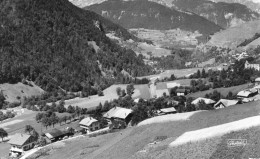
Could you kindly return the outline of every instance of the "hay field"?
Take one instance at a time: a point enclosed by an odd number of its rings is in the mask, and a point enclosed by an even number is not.
[[[22,99],[24,98],[22,97],[27,97],[40,95],[45,92],[43,90],[32,82],[31,81],[32,86],[26,85],[22,83],[18,82],[20,83],[14,84],[10,84],[6,83],[4,84],[0,84],[0,89],[3,93],[7,101],[11,103],[16,102],[20,102],[20,100],[16,98],[19,97]]]
[[[192,94],[187,95],[187,97],[192,97],[196,98],[203,97],[207,94],[211,93],[215,90],[221,93],[221,95],[226,96],[227,96],[230,91],[234,94],[232,95],[235,95],[240,91],[248,88],[249,87],[248,84],[244,84],[242,85],[236,86],[225,88],[220,88],[212,89],[204,91],[200,91],[195,93],[190,93]]]
[[[84,108],[92,109],[98,106],[100,104],[98,103],[104,104],[106,100],[107,101],[111,101],[115,99],[118,99],[118,96],[116,92],[116,88],[119,87],[122,89],[126,89],[126,86],[128,85],[124,85],[120,84],[122,85],[113,85],[103,91],[104,95],[105,96],[100,96],[96,95],[84,98],[76,98],[68,100],[65,101],[65,106],[70,106],[68,105],[77,106]],[[137,85],[133,86],[135,87],[134,93],[132,96],[133,99],[138,98],[150,99],[150,94],[149,89],[147,85]]]

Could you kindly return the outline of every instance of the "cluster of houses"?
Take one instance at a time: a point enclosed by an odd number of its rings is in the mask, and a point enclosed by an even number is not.
[[[160,82],[162,83],[157,83],[156,86],[155,94],[157,98],[162,97],[165,95],[168,96],[170,95],[170,90],[175,87],[180,87],[181,85],[182,84],[174,83],[176,82],[170,83]],[[187,86],[183,85],[182,86],[182,88],[179,88],[176,90],[177,96],[184,96],[191,92],[190,91],[188,88],[190,86],[186,85]]]
[[[83,129],[83,131],[89,134],[96,132],[108,127],[111,129],[125,128],[131,121],[133,111],[130,109],[118,107],[114,107],[107,112],[103,114],[103,117],[106,121],[106,125],[101,121],[92,117],[87,117],[83,119],[79,122],[79,126]],[[219,109],[228,107],[234,105],[245,103],[257,100],[260,100],[260,78],[255,79],[255,84],[253,88],[243,90],[238,92],[236,100],[221,99],[218,101],[213,101],[215,100],[200,97],[192,101],[192,105],[198,106],[202,100],[207,105],[211,106],[215,109]],[[37,144],[37,140],[31,135],[27,134],[15,134],[9,141],[10,146],[11,144],[10,156],[16,157],[22,155],[26,151],[33,148]],[[48,142],[54,142],[63,139],[73,134],[67,129],[63,130],[54,129],[49,132],[46,132],[44,135]],[[156,86],[156,93],[157,97],[163,96],[164,94],[169,95],[169,88],[177,86],[176,84],[170,83],[158,83]],[[164,108],[157,111],[157,115],[164,115],[178,113],[174,107]],[[188,89],[183,88],[176,90],[177,96],[185,96],[189,93]],[[136,99],[135,102],[139,102],[139,99]],[[172,100],[168,102],[173,102]]]
[[[250,64],[247,60],[245,63],[245,69],[254,69],[260,71],[260,64]]]
[[[239,61],[242,59],[247,58],[250,56],[245,52],[241,52],[243,53],[237,53],[232,55],[232,57]]]

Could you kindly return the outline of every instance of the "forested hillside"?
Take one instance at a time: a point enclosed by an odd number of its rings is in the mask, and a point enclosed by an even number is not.
[[[135,38],[120,26],[116,25],[96,14],[92,12],[83,10],[74,6],[67,0],[0,0],[0,83],[14,83],[26,79],[34,81],[44,89],[50,91],[58,87],[62,88],[69,91],[78,91],[89,88],[94,85],[100,88],[104,88],[115,79],[123,69],[127,71],[134,76],[146,75],[150,73],[150,68],[143,63],[142,59],[137,57],[135,53],[131,50],[126,50],[113,43],[104,33],[113,31],[119,36],[126,39]],[[99,46],[100,50],[96,51],[88,41],[94,41]]]
[[[173,8],[180,10],[192,12],[204,17],[213,22],[219,25],[224,28],[237,25],[248,21],[255,20],[259,18],[259,14],[258,13],[253,11],[246,6],[238,3],[227,3],[221,2],[217,3],[206,0],[174,0],[173,2],[172,0]]]
[[[179,29],[193,32],[197,31],[206,36],[214,33],[220,31],[221,27],[211,22],[204,18],[192,13],[188,12],[183,12],[176,10],[170,8],[157,3],[146,0],[127,1],[119,0],[109,0],[99,4],[95,4],[84,8],[93,11],[128,29],[133,28],[141,28],[157,30],[164,30],[175,29],[179,28]]]

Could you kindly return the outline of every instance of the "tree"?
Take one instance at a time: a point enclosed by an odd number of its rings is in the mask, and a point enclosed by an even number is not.
[[[197,78],[200,78],[201,77],[201,73],[200,70],[198,70],[196,76],[197,74]]]
[[[64,120],[63,119],[65,118],[61,117],[60,117],[58,122],[60,123],[61,126],[61,124]]]
[[[8,136],[8,133],[2,128],[0,128],[0,137],[2,138],[2,142],[4,138]]]
[[[63,116],[63,118],[62,116],[63,120],[65,123],[65,125],[68,119],[68,116]]]
[[[131,96],[133,94],[134,90],[134,85],[133,84],[129,84],[128,86],[127,84],[126,90],[127,94]]]
[[[44,117],[43,119],[42,117],[42,124],[45,128],[46,126],[46,130],[49,125],[50,125],[50,121],[48,117]]]
[[[121,92],[121,96],[123,97],[127,94],[126,93],[124,88]]]
[[[117,87],[116,90],[117,95],[120,96],[121,96],[121,90],[122,92],[121,87]]]
[[[25,131],[24,129],[25,133],[27,133],[31,134],[31,132],[35,129],[30,125],[26,125],[25,127]]]
[[[47,144],[47,140],[43,137],[42,136],[39,140],[39,145],[41,146],[45,146]]]
[[[55,124],[58,123],[59,119],[56,115],[53,114],[49,119],[50,120],[50,124],[52,124],[53,128]]]
[[[135,125],[144,120],[148,118],[149,117],[148,112],[148,108],[144,105],[140,105],[142,104],[135,106],[133,110],[132,123],[132,125]]]
[[[99,90],[98,91],[98,96],[104,96],[104,95],[103,91]]]
[[[39,136],[38,132],[34,130],[32,132],[32,136],[36,139],[34,140],[38,140]]]
[[[44,113],[37,113],[35,118],[37,122],[40,122],[41,120],[45,115]]]
[[[229,91],[228,96],[227,94],[226,99],[233,100],[234,99],[233,92]]]
[[[195,111],[196,110],[195,105],[192,104],[193,99],[190,97],[188,99],[187,97],[186,106],[186,111],[188,112]]]
[[[105,101],[105,102],[102,108],[102,112],[104,112],[109,111],[110,107],[110,103],[109,105],[108,101]]]
[[[74,106],[73,108],[70,104],[67,109],[67,112],[71,114],[74,113],[75,113],[75,111]]]
[[[5,98],[2,92],[0,94],[0,109],[2,109],[5,103]]]
[[[206,73],[204,67],[202,70],[201,76],[202,78],[206,78]]]

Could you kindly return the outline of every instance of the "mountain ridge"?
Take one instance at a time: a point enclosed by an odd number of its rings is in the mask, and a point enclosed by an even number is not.
[[[142,28],[149,29],[162,30],[177,29],[177,28],[185,30],[194,32],[198,30],[201,33],[205,35],[209,35],[214,33],[223,28],[193,13],[187,12],[181,12],[167,7],[154,2],[151,2],[147,0],[133,1],[120,1],[110,0],[99,4],[95,4],[84,8],[85,9],[93,11],[124,27],[128,29],[135,28]]]
[[[204,17],[207,19],[224,28],[232,27],[245,22],[258,19],[260,15],[256,12],[255,12],[250,9],[245,5],[238,3],[215,2],[214,2],[206,0],[150,0],[155,2],[160,3],[169,7],[173,8],[177,10],[186,11],[192,12]]]

